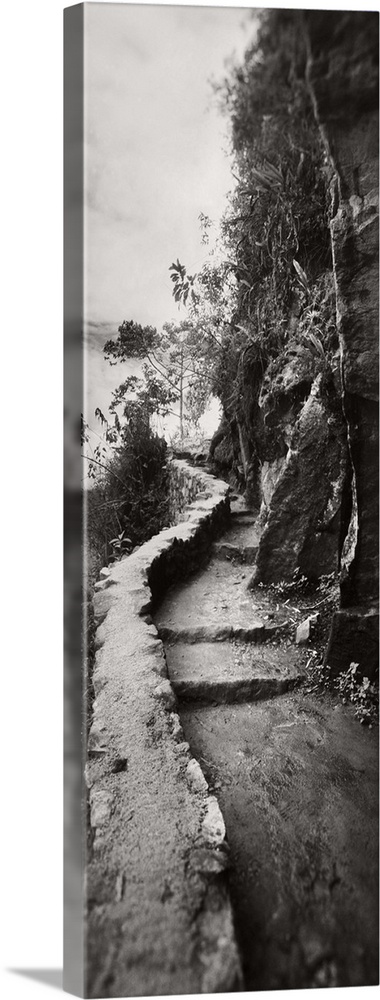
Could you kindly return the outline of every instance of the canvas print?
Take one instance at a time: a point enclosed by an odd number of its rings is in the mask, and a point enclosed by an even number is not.
[[[66,585],[66,747],[65,984],[68,991],[94,998],[372,986],[378,984],[378,18],[377,12],[87,3],[65,11],[65,63]]]

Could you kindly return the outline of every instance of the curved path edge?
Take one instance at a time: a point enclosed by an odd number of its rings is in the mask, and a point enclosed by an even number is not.
[[[90,997],[160,995],[223,992],[244,988],[225,871],[229,864],[223,816],[198,763],[192,758],[180,724],[175,694],[168,679],[164,648],[150,616],[154,603],[171,583],[199,567],[212,541],[223,529],[229,518],[229,485],[176,460],[171,465],[171,475],[177,485],[188,484],[187,496],[196,498],[183,510],[181,523],[163,531],[109,569],[102,570],[95,588],[96,651],[93,678],[95,696],[86,767],[91,839],[87,863],[87,959],[86,994]]]

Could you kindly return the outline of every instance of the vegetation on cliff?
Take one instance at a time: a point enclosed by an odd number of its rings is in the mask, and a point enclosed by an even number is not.
[[[222,403],[232,462],[242,468],[245,484],[259,463],[286,452],[282,423],[285,395],[293,408],[292,419],[296,418],[315,378],[320,374],[325,387],[334,383],[339,393],[335,312],[329,227],[330,172],[312,108],[306,80],[306,43],[301,14],[293,11],[262,11],[256,41],[248,48],[242,65],[235,68],[216,89],[220,106],[229,121],[235,187],[222,221],[217,248],[200,274],[188,276],[184,265],[171,265],[175,300],[186,305],[190,316],[204,332],[203,344],[208,350],[209,389]],[[202,221],[205,242],[211,222],[203,216]]]
[[[104,435],[89,462],[89,476],[93,481],[93,486],[86,491],[86,536],[88,540],[88,559],[89,583],[94,582],[102,566],[125,554],[161,530],[167,521],[167,474],[166,467],[167,447],[166,442],[152,431],[144,409],[135,401],[131,401],[122,421],[117,417],[115,425],[109,425],[99,410],[99,418],[104,426]],[[82,440],[85,448],[87,434],[86,427],[82,427]]]
[[[235,186],[221,224],[218,245],[200,274],[189,276],[181,262],[171,266],[175,300],[185,305],[204,333],[203,344],[212,344],[208,367],[210,389],[221,401],[224,420],[210,448],[218,469],[231,470],[237,484],[245,488],[251,501],[261,503],[264,531],[258,554],[254,581],[290,579],[297,567],[312,579],[339,569],[340,543],[348,528],[349,510],[342,512],[341,500],[346,484],[347,444],[342,405],[342,393],[329,222],[333,175],[313,109],[307,78],[307,30],[302,13],[291,11],[262,11],[256,40],[246,52],[244,60],[216,89],[219,103],[229,122]],[[204,216],[202,220],[205,242],[211,223]]]

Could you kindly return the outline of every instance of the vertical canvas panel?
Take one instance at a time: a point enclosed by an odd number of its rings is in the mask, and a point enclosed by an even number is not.
[[[82,618],[83,596],[83,514],[82,463],[80,447],[80,415],[83,409],[83,183],[83,53],[84,5],[80,5],[65,9],[64,16],[64,218],[65,234],[64,257],[64,404],[65,408],[64,497],[64,533],[65,609],[64,730],[65,779],[64,796],[64,989],[82,997],[84,989],[84,942],[85,934],[84,901],[85,816],[83,722],[86,710],[83,688],[83,623]]]
[[[374,985],[378,976],[378,661],[377,374],[378,174],[378,16],[371,13],[88,3],[65,10],[65,990],[78,995],[109,998]]]

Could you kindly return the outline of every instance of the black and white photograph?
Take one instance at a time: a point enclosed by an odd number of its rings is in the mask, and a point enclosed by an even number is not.
[[[93,998],[361,987],[378,985],[378,449],[377,356],[378,330],[378,16],[377,12],[86,3],[65,13],[69,49],[74,21],[83,37],[83,324],[79,343],[84,356],[80,502],[83,519],[82,718],[86,783],[82,786],[83,966],[78,962],[84,995]],[[76,985],[70,958],[74,924],[67,922],[64,983]],[[72,712],[74,744],[81,713]]]
[[[377,381],[378,305],[378,16],[376,12],[87,3],[66,11],[66,180],[76,161],[69,156],[76,92],[69,60],[82,53],[83,104],[75,126],[82,131],[82,176],[73,179],[73,190],[83,190],[82,243],[83,309],[81,330],[68,310],[67,344],[77,344],[83,398],[78,508],[83,534],[83,577],[76,580],[67,612],[82,631],[81,682],[69,687],[72,746],[82,747],[84,770],[76,792],[72,758],[67,754],[68,822],[81,828],[82,854],[66,878],[64,986],[91,998],[225,993],[374,986],[378,983],[378,424]],[[67,436],[76,442],[79,415],[74,409]],[[72,910],[76,897],[81,925],[74,940]],[[75,520],[74,491],[66,510]]]
[[[6,513],[3,579],[7,593],[3,749],[7,806],[2,853],[4,995],[14,998],[54,996],[58,989],[90,999],[295,991],[355,989],[355,996],[371,996],[379,987],[378,440],[378,77],[379,9],[315,7],[89,2],[48,10],[44,0],[36,0],[35,14],[22,4],[4,32],[11,53],[5,106],[7,234],[3,242],[16,276],[13,291],[7,284],[4,459]],[[62,179],[52,151],[63,119]],[[53,242],[63,214],[63,270]],[[55,77],[62,76],[63,102],[52,93]],[[62,685],[64,795],[61,803]]]

